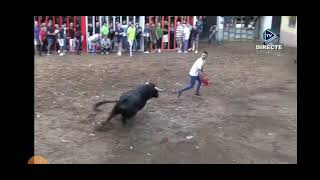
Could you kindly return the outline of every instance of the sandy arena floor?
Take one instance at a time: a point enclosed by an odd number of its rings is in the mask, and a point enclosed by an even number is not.
[[[189,82],[188,73],[192,63],[202,54],[179,54],[172,52],[153,53],[149,54],[135,53],[132,59],[126,54],[120,57],[115,54],[105,55],[68,55],[61,57],[57,55],[40,57],[35,56],[35,154],[45,156],[51,164],[61,163],[65,164],[86,163],[90,164],[119,163],[266,163],[297,163],[297,66],[294,62],[296,55],[296,49],[286,49],[282,51],[256,51],[254,43],[225,43],[221,46],[201,44],[200,49],[210,52],[205,69],[211,84],[207,87],[202,87],[202,97],[193,96],[194,91],[186,91],[178,101],[174,89],[183,87]],[[132,119],[127,127],[123,127],[119,118],[112,119],[109,131],[99,131],[95,128],[107,118],[113,104],[102,105],[103,112],[95,114],[92,109],[92,105],[101,100],[116,100],[121,93],[144,83],[149,79],[161,88],[168,88],[166,92],[161,93],[159,98],[150,100],[144,108]]]

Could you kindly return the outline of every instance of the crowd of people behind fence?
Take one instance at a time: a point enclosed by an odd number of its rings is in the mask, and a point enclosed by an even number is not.
[[[108,54],[116,50],[118,56],[122,56],[122,52],[127,52],[132,57],[134,51],[141,50],[141,41],[144,41],[144,53],[156,52],[161,53],[162,43],[164,49],[174,49],[175,42],[177,46],[177,53],[187,53],[193,51],[194,53],[198,53],[199,36],[203,32],[204,24],[202,17],[200,16],[195,25],[193,26],[185,21],[177,21],[176,27],[175,29],[173,23],[169,26],[168,21],[164,21],[164,27],[160,22],[152,23],[153,24],[146,23],[143,30],[137,23],[127,22],[123,21],[122,23],[116,22],[113,30],[112,21],[109,25],[106,21],[100,28],[99,22],[96,22],[94,29],[92,24],[88,24],[88,36],[87,40],[89,53],[96,54],[100,52],[102,54]],[[63,56],[67,53],[75,53],[79,55],[82,48],[83,34],[78,23],[75,28],[73,23],[70,23],[69,28],[64,22],[60,27],[57,23],[53,26],[51,19],[47,25],[43,23],[39,26],[37,21],[35,21],[34,32],[34,37],[35,53],[42,56],[45,51],[47,55],[51,55],[53,49],[57,49],[60,56]]]

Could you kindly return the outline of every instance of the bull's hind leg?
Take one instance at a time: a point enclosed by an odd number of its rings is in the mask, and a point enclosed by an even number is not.
[[[114,109],[113,109],[106,121],[102,122],[102,125],[106,125],[110,120],[118,114],[116,110]]]
[[[110,114],[107,120],[102,122],[101,124],[104,126],[105,125],[115,116],[114,114]]]
[[[127,125],[128,124],[127,120],[134,117],[137,113],[133,113],[131,114],[122,114],[122,121],[123,125]]]
[[[116,114],[112,112],[111,112],[107,120],[102,122],[101,125],[96,128],[96,130],[101,131],[107,131],[113,129],[112,125],[107,123],[116,115]]]

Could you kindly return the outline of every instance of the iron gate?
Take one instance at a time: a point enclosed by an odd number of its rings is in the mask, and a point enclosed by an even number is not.
[[[255,33],[257,33],[250,23],[249,25],[250,19],[245,20],[246,17],[244,16],[224,16],[224,21],[223,36],[223,40],[234,41],[251,41],[255,40]]]

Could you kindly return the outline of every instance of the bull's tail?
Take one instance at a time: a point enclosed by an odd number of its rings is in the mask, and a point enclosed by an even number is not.
[[[112,101],[104,100],[100,102],[99,102],[94,105],[94,111],[97,111],[98,112],[102,110],[98,109],[98,107],[104,104],[109,103],[114,103],[119,101]]]

